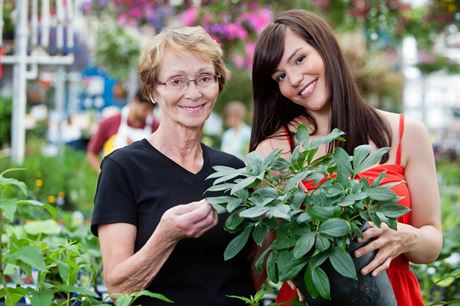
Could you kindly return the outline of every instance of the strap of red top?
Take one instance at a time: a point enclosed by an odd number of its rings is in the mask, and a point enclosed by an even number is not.
[[[401,147],[402,139],[404,131],[404,115],[402,114],[400,114],[399,127],[399,141],[396,154],[396,164],[398,164],[399,165],[401,161]]]
[[[283,125],[283,128],[287,139],[289,143],[290,148],[290,152],[292,153],[295,147],[294,142],[293,144],[293,140],[287,127]]]

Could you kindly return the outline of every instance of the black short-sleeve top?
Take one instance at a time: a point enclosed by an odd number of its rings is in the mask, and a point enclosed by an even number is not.
[[[93,234],[97,235],[98,224],[127,223],[137,226],[135,251],[139,250],[151,236],[165,211],[174,206],[200,200],[212,194],[204,192],[214,183],[212,179],[205,179],[214,172],[213,167],[219,165],[240,168],[244,166],[242,161],[231,155],[202,145],[204,163],[201,170],[195,174],[188,171],[154,148],[147,140],[143,139],[116,151],[103,159],[95,197],[91,228]],[[232,260],[224,261],[223,256],[224,251],[229,242],[234,236],[223,229],[227,215],[219,215],[219,224],[199,238],[187,238],[180,241],[147,289],[154,292],[163,294],[174,301],[176,306],[217,306],[244,305],[238,300],[226,296],[233,295],[250,296],[254,291],[250,277],[249,245]],[[152,298],[142,298],[136,301],[139,305],[171,305]],[[220,194],[213,192],[212,196]]]

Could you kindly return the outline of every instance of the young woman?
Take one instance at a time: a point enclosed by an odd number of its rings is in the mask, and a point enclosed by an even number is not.
[[[225,216],[218,218],[216,212],[204,199],[209,195],[205,192],[214,182],[206,179],[217,165],[239,168],[244,166],[243,162],[234,156],[209,148],[200,142],[202,129],[225,83],[227,74],[221,48],[201,27],[174,29],[167,29],[154,37],[144,50],[139,63],[141,84],[145,96],[160,107],[161,122],[157,130],[148,137],[115,151],[103,160],[96,194],[92,225],[93,234],[98,235],[102,252],[104,281],[110,293],[128,293],[145,289],[162,294],[174,301],[176,306],[205,305],[244,305],[240,301],[227,296],[234,295],[248,296],[254,293],[250,272],[249,246],[237,257],[229,261],[223,259],[224,250],[233,236],[224,230]],[[143,298],[137,301],[140,305],[170,305],[151,298]]]
[[[409,268],[409,263],[429,263],[435,260],[440,253],[442,242],[440,215],[440,202],[434,158],[427,130],[419,121],[373,108],[363,100],[351,75],[337,41],[328,25],[316,15],[302,10],[290,10],[279,14],[260,36],[256,46],[253,69],[254,114],[250,150],[257,150],[266,155],[276,148],[283,148],[284,158],[289,156],[295,144],[292,136],[298,124],[303,123],[309,127],[312,139],[328,134],[335,127],[345,132],[346,142],[333,144],[342,147],[351,155],[356,145],[369,144],[372,148],[391,147],[389,154],[382,159],[379,165],[364,171],[360,175],[373,180],[383,171],[387,172],[384,182],[400,182],[393,190],[403,198],[400,203],[411,208],[410,212],[398,219],[397,232],[384,224],[379,228],[373,226],[364,233],[363,239],[374,240],[354,253],[358,257],[377,249],[377,256],[359,272],[365,275],[370,273],[375,276],[386,270],[389,276],[399,306],[423,305],[420,288],[416,278]],[[277,302],[291,301],[297,294],[285,284],[278,295]],[[317,152],[317,158],[329,152],[334,148],[323,146]]]

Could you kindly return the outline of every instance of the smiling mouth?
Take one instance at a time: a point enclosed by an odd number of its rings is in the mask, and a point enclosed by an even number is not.
[[[208,103],[206,103],[196,106],[178,106],[181,108],[187,111],[192,112],[198,111],[204,108],[204,106]]]
[[[311,82],[300,92],[299,93],[300,96],[305,97],[309,96],[314,90],[318,81],[318,79],[315,79],[315,80]]]

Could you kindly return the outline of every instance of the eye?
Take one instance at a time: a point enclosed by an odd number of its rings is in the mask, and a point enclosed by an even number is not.
[[[207,84],[211,82],[212,80],[212,76],[210,75],[204,75],[200,76],[200,77],[198,81],[201,84]]]
[[[299,64],[303,62],[305,58],[306,57],[302,55],[302,57],[301,55],[298,59],[297,57],[296,64]]]
[[[274,78],[276,82],[280,82],[284,80],[285,80],[286,76],[286,74],[285,73],[281,73],[279,74],[274,76]]]
[[[168,85],[172,87],[182,87],[187,81],[187,79],[185,78],[175,78],[168,80]]]

